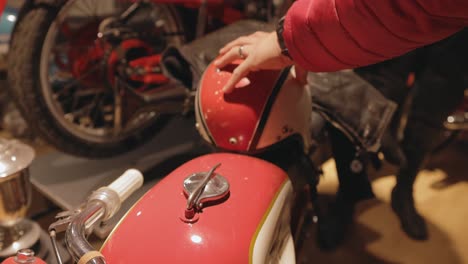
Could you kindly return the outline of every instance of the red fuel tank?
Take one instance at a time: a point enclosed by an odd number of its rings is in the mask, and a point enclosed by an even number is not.
[[[148,263],[185,263],[224,264],[231,263],[235,264],[252,263],[254,259],[264,260],[264,255],[268,254],[272,247],[271,243],[279,240],[277,229],[286,226],[283,222],[288,220],[289,211],[284,213],[289,207],[292,190],[291,184],[285,172],[276,166],[263,160],[239,154],[219,153],[198,157],[184,164],[168,175],[143,196],[127,214],[108,238],[101,251],[109,264]],[[191,223],[182,220],[187,206],[187,197],[183,189],[183,183],[186,178],[194,173],[207,172],[220,162],[221,166],[214,171],[229,181],[229,194],[220,201],[216,202],[196,213],[197,222]]]

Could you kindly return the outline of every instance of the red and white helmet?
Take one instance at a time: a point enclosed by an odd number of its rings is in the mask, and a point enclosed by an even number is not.
[[[247,76],[250,82],[248,86],[236,89],[228,94],[223,93],[222,88],[231,75],[239,60],[221,70],[212,64],[207,67],[200,81],[195,100],[195,107],[198,130],[204,139],[216,146],[223,149],[240,152],[254,153],[266,148],[293,135],[301,135],[306,151],[310,145],[310,139],[309,126],[312,108],[310,93],[306,87],[295,79],[294,68],[287,68],[283,70],[263,70],[252,72]]]

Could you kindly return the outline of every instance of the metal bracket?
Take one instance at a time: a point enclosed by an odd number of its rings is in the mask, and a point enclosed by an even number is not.
[[[59,264],[62,264],[63,262],[58,249],[56,238],[56,234],[61,232],[65,232],[73,219],[80,211],[81,210],[76,210],[74,211],[64,211],[57,214],[55,218],[57,219],[56,221],[49,226],[49,236],[50,236],[55,255]]]

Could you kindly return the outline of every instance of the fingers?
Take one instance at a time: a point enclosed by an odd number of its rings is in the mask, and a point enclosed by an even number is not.
[[[226,53],[227,52],[233,48],[233,47],[238,46],[245,45],[251,42],[252,41],[249,41],[250,36],[242,36],[244,37],[240,37],[235,40],[230,42],[224,46],[224,47],[220,49],[219,53],[222,54]]]
[[[230,78],[223,88],[223,93],[228,93],[232,92],[236,85],[239,83],[239,86],[245,86],[247,84],[251,83],[247,80],[242,81],[244,82],[238,83],[246,76],[247,76],[250,71],[250,62],[249,60],[245,60],[245,61],[238,65],[236,69],[232,72],[232,74]]]
[[[259,56],[252,53],[253,56],[249,56],[251,50],[260,51],[256,49],[263,43],[270,43],[265,39],[273,33],[262,32],[258,31],[248,36],[241,37],[227,44],[219,51],[221,56],[213,63],[220,69],[238,59],[244,59],[235,69],[227,82],[223,88],[223,93],[229,93],[233,91],[233,89],[249,85],[250,81],[246,77],[250,71],[259,69],[257,67],[266,61],[262,56]]]
[[[247,58],[249,54],[247,46],[235,46],[228,51],[218,59],[213,64],[219,68],[222,68],[232,62],[238,59]],[[240,50],[241,48],[242,47],[242,50]]]
[[[219,52],[220,54],[224,54],[225,53],[231,49],[236,46],[246,45],[255,43],[258,39],[259,38],[267,34],[266,32],[258,31],[254,33],[249,35],[240,37],[232,41],[227,44],[222,48],[221,48]]]

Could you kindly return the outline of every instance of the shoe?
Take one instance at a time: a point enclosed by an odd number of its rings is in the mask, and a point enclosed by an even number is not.
[[[391,200],[391,204],[392,208],[397,215],[400,221],[403,231],[411,238],[415,240],[428,240],[428,232],[426,223],[424,219],[416,210],[414,203],[413,197],[411,191],[404,191],[398,190],[396,186],[392,191]]]
[[[346,232],[353,219],[354,209],[354,203],[346,201],[339,197],[338,197],[334,204],[332,204],[330,209],[328,213],[318,217],[317,234],[317,243],[320,249],[329,251],[334,249],[338,247],[343,241],[345,237]]]

